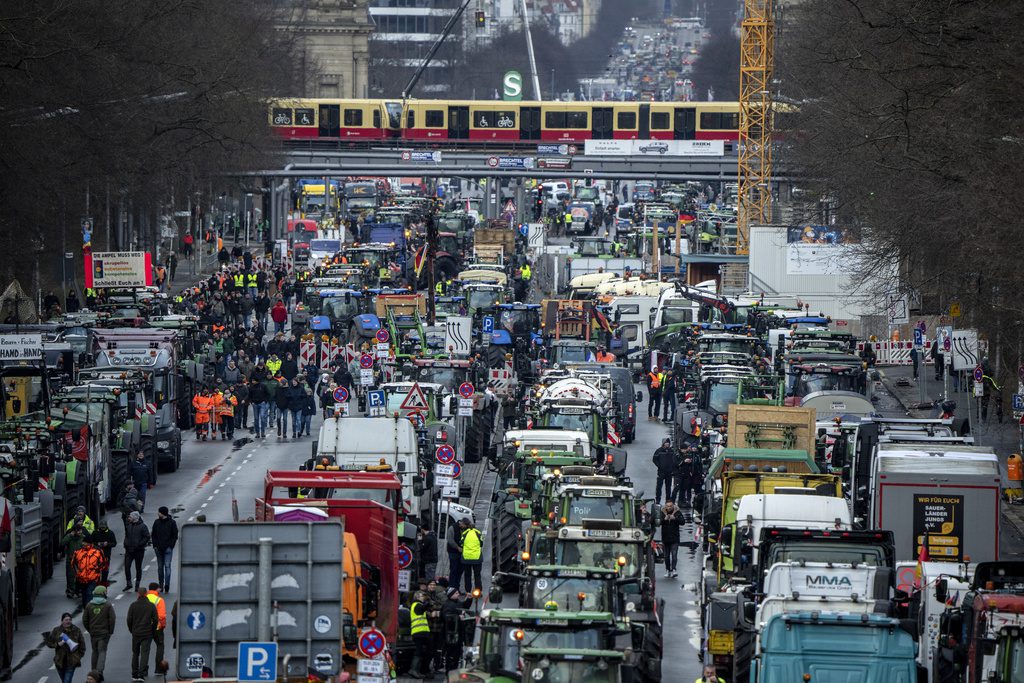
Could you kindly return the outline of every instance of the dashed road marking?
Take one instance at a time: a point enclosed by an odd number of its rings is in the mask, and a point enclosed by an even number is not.
[[[212,495],[207,498],[207,500],[208,502],[213,500],[214,496]]]

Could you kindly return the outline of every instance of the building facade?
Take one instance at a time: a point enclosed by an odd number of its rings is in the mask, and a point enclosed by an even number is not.
[[[361,98],[369,96],[369,70],[370,56],[369,41],[374,28],[368,9],[369,0],[278,0],[281,16],[279,29],[293,34],[300,43],[299,53],[302,62],[298,67],[304,75],[303,96],[327,98]]]

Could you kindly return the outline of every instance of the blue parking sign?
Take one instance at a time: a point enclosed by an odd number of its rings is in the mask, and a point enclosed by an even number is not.
[[[1020,394],[1014,394],[1012,397],[1012,410],[1018,412],[1024,412],[1024,395]]]
[[[483,331],[485,334],[489,334],[493,333],[494,329],[494,320],[493,316],[484,316],[482,323],[483,327]]]
[[[914,346],[919,348],[923,347],[923,331],[918,328],[913,329],[914,339]]]
[[[372,408],[377,407],[383,407],[385,404],[385,392],[382,390],[372,390],[367,392],[367,405]]]
[[[239,682],[262,681],[275,681],[277,677],[277,643],[271,642],[239,642],[237,678]]]

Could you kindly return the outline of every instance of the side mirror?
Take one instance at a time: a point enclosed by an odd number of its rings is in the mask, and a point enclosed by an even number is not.
[[[984,638],[982,641],[982,647],[984,656],[993,656],[996,654],[998,642],[998,639],[994,638]]]
[[[419,475],[415,475],[413,479],[413,492],[414,496],[418,497],[423,495],[424,493],[423,479]]]
[[[643,396],[642,392],[637,391],[635,395],[635,402],[640,403],[644,402],[643,401]]]
[[[731,557],[732,555],[733,527],[730,525],[723,528],[721,534],[719,542],[719,546],[723,555]]]
[[[941,579],[935,582],[935,600],[941,603],[946,603],[948,596],[948,579]]]
[[[743,603],[743,617],[746,623],[753,624],[756,618],[757,607],[757,603],[753,601],[747,601]]]
[[[500,604],[503,598],[503,594],[504,592],[500,585],[494,584],[496,585],[492,585],[489,591],[489,602],[492,604]]]

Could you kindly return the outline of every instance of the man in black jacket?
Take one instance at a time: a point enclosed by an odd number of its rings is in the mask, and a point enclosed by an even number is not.
[[[426,581],[430,581],[434,579],[438,559],[437,544],[437,536],[431,529],[429,523],[425,523],[421,525],[417,538],[418,550],[417,554],[421,561],[422,575],[422,579]]]
[[[163,506],[158,509],[158,518],[154,521],[150,536],[156,556],[158,572],[158,581],[165,593],[170,591],[173,551],[178,539],[178,528],[174,519],[170,517],[168,508]]]
[[[673,500],[682,506],[687,507],[692,506],[697,491],[701,490],[702,486],[703,473],[699,455],[694,447],[684,451],[675,471],[675,488]]]
[[[106,561],[101,573],[101,583],[107,584],[110,565],[110,560],[113,548],[117,546],[117,540],[115,534],[110,528],[106,519],[102,519],[98,522],[96,530],[92,533],[91,538],[92,543],[103,552]]]
[[[652,461],[657,469],[657,474],[655,494],[655,503],[660,503],[662,490],[664,485],[666,500],[673,500],[672,491],[673,476],[676,465],[676,455],[669,438],[665,438],[661,446],[653,454]]]
[[[125,557],[125,575],[126,579],[125,592],[133,589],[138,591],[141,583],[142,564],[146,547],[150,545],[151,539],[149,529],[142,520],[139,512],[131,512],[128,517],[124,541]],[[132,567],[134,563],[136,571],[135,582],[132,582]]]
[[[140,450],[136,455],[136,460],[132,463],[131,470],[131,476],[138,493],[138,498],[144,508],[148,489],[153,482],[153,474],[149,463],[146,462],[144,453]]]
[[[670,578],[677,576],[677,554],[680,541],[680,525],[682,521],[682,513],[670,499],[664,504],[661,525],[661,538],[664,548],[666,572],[665,577]]]
[[[279,438],[287,439],[289,407],[291,400],[292,392],[285,379],[281,378],[279,385],[274,396],[274,399],[277,410],[277,434]]]
[[[248,400],[253,409],[253,426],[252,431],[256,432],[256,438],[265,438],[267,425],[269,396],[267,390],[259,380],[254,376],[249,385]]]

